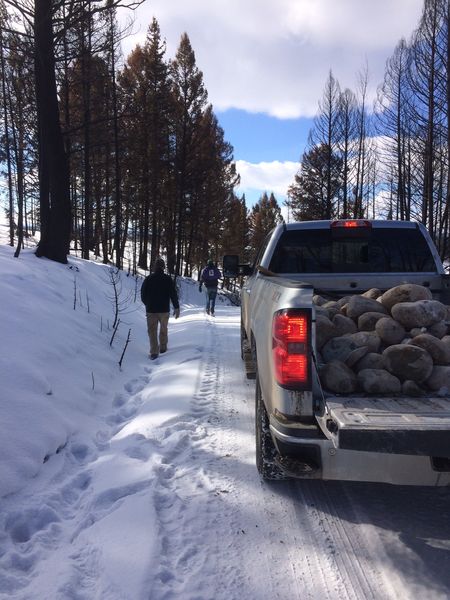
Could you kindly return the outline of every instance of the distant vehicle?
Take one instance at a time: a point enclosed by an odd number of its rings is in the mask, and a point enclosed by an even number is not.
[[[248,375],[256,379],[256,464],[262,477],[269,480],[290,477],[381,482],[410,485],[450,485],[450,399],[441,397],[368,397],[364,394],[340,395],[327,393],[320,384],[316,347],[316,307],[312,298],[316,294],[335,299],[377,288],[383,291],[404,283],[415,283],[430,289],[434,298],[448,303],[449,281],[435,247],[426,229],[419,223],[394,221],[345,220],[304,222],[278,225],[264,240],[253,265],[240,265],[236,255],[224,257],[223,267],[228,276],[246,275],[241,294],[241,354],[247,365]]]

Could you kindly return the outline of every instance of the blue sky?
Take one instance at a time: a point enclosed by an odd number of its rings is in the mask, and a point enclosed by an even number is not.
[[[241,182],[238,193],[245,193],[249,205],[255,203],[264,191],[273,191],[281,203],[300,163],[308,133],[330,70],[343,89],[347,87],[357,92],[358,75],[367,67],[369,75],[369,101],[375,98],[377,86],[382,83],[385,63],[402,37],[408,39],[418,24],[424,0],[188,0],[146,0],[135,13],[134,35],[123,42],[125,56],[136,43],[143,42],[153,15],[158,20],[162,35],[167,41],[167,59],[174,56],[182,33],[187,32],[195,52],[197,65],[202,70],[210,101],[225,132],[225,139],[232,144]]]
[[[241,178],[245,183],[240,192],[245,194],[247,204],[249,208],[258,201],[263,191],[273,192],[281,204],[285,197],[286,181],[290,182],[298,168],[302,152],[305,146],[313,118],[307,117],[281,119],[262,113],[250,113],[246,111],[237,109],[230,109],[225,111],[217,111],[217,116],[220,124],[224,129],[226,139],[234,146],[234,155]]]
[[[224,111],[217,111],[217,117],[226,134],[226,138],[234,145],[234,157],[238,160],[243,160],[255,163],[274,160],[299,162],[301,151],[306,142],[311,123],[311,118],[303,117],[292,119],[279,119],[263,113],[249,113],[243,110],[235,109],[231,109]]]

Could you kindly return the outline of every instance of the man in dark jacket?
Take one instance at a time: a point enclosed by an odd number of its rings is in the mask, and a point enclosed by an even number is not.
[[[220,270],[215,266],[213,261],[209,260],[206,267],[202,271],[200,279],[199,291],[202,291],[202,286],[204,283],[206,290],[206,312],[214,317],[216,295],[217,296],[218,281],[222,276]]]
[[[155,262],[153,273],[146,277],[141,288],[141,300],[145,304],[147,316],[147,323],[150,346],[150,357],[153,361],[162,353],[166,352],[168,341],[168,325],[171,301],[174,308],[174,315],[177,319],[180,313],[178,295],[173,280],[169,275],[164,273],[165,264],[163,259],[157,258]],[[159,326],[159,340],[158,337],[158,324]]]

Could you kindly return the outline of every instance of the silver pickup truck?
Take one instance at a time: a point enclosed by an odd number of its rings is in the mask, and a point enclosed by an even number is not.
[[[419,398],[402,396],[393,397],[353,394],[346,396],[327,393],[320,383],[315,340],[316,307],[312,299],[315,294],[335,299],[377,288],[383,291],[404,283],[415,283],[430,289],[434,298],[449,304],[449,281],[435,247],[426,229],[418,222],[347,220],[343,221],[314,221],[279,225],[266,237],[252,266],[239,264],[237,256],[224,257],[224,275],[230,277],[241,275],[245,277],[241,294],[241,354],[246,363],[248,376],[256,378],[256,464],[263,479],[282,479],[288,477],[381,482],[406,485],[450,485],[450,398],[436,394]]]

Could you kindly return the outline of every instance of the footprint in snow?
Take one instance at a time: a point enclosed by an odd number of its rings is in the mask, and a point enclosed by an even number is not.
[[[168,460],[168,462],[172,462],[177,456],[190,447],[190,436],[188,432],[183,431],[172,433],[164,439],[162,445],[165,455]]]
[[[133,380],[132,380],[124,385],[124,389],[130,394],[133,395],[140,391],[142,391],[150,381],[150,376],[146,375]]]
[[[125,394],[121,393],[116,393],[113,400],[112,404],[114,408],[119,408],[125,404],[129,398],[129,396]]]
[[[130,458],[143,461],[144,462],[148,460],[150,456],[154,453],[155,445],[154,441],[145,437],[144,435],[140,434],[134,434],[130,436],[131,442],[124,450],[124,454]]]
[[[100,451],[104,450],[108,448],[110,444],[111,435],[109,431],[98,431],[96,434],[95,439],[95,443],[97,447]]]
[[[12,541],[17,544],[22,544],[30,541],[33,536],[38,533],[49,528],[52,524],[60,521],[59,517],[55,511],[47,506],[40,508],[35,508],[22,512],[14,512],[10,514],[6,520],[5,527],[5,531],[9,534]]]
[[[167,427],[164,432],[164,439],[169,438],[173,434],[179,432],[189,432],[187,431],[193,432],[197,429],[197,425],[192,422],[181,421],[183,422],[177,422]]]
[[[30,572],[36,563],[37,559],[36,554],[24,556],[17,553],[13,553],[8,556],[5,566],[9,569],[14,571],[18,571],[25,574]]]
[[[188,363],[193,361],[198,360],[198,355],[194,355],[196,356],[189,357],[183,360],[179,361],[178,365],[180,365]]]
[[[83,472],[78,474],[70,480],[67,484],[63,486],[60,492],[60,497],[62,501],[66,504],[70,505],[76,502],[84,491],[88,488],[91,483],[92,477],[89,472]]]
[[[114,507],[117,503],[126,498],[140,492],[148,487],[150,481],[142,481],[132,484],[106,490],[98,495],[94,502],[94,508],[97,510],[108,510]]]
[[[143,462],[146,462],[152,454],[152,450],[149,448],[135,446],[125,450],[124,453],[127,456],[132,459],[139,460]]]
[[[157,470],[159,477],[165,480],[168,480],[173,478],[175,474],[175,469],[173,465],[166,463],[161,463],[161,464],[157,469]]]
[[[85,464],[92,461],[97,457],[97,453],[92,451],[92,449],[86,444],[82,443],[72,442],[69,448],[70,453],[77,462],[81,464]]]
[[[129,404],[131,405],[124,406],[116,413],[111,415],[106,418],[106,422],[111,425],[115,425],[124,423],[136,415],[138,408],[135,404]]]

